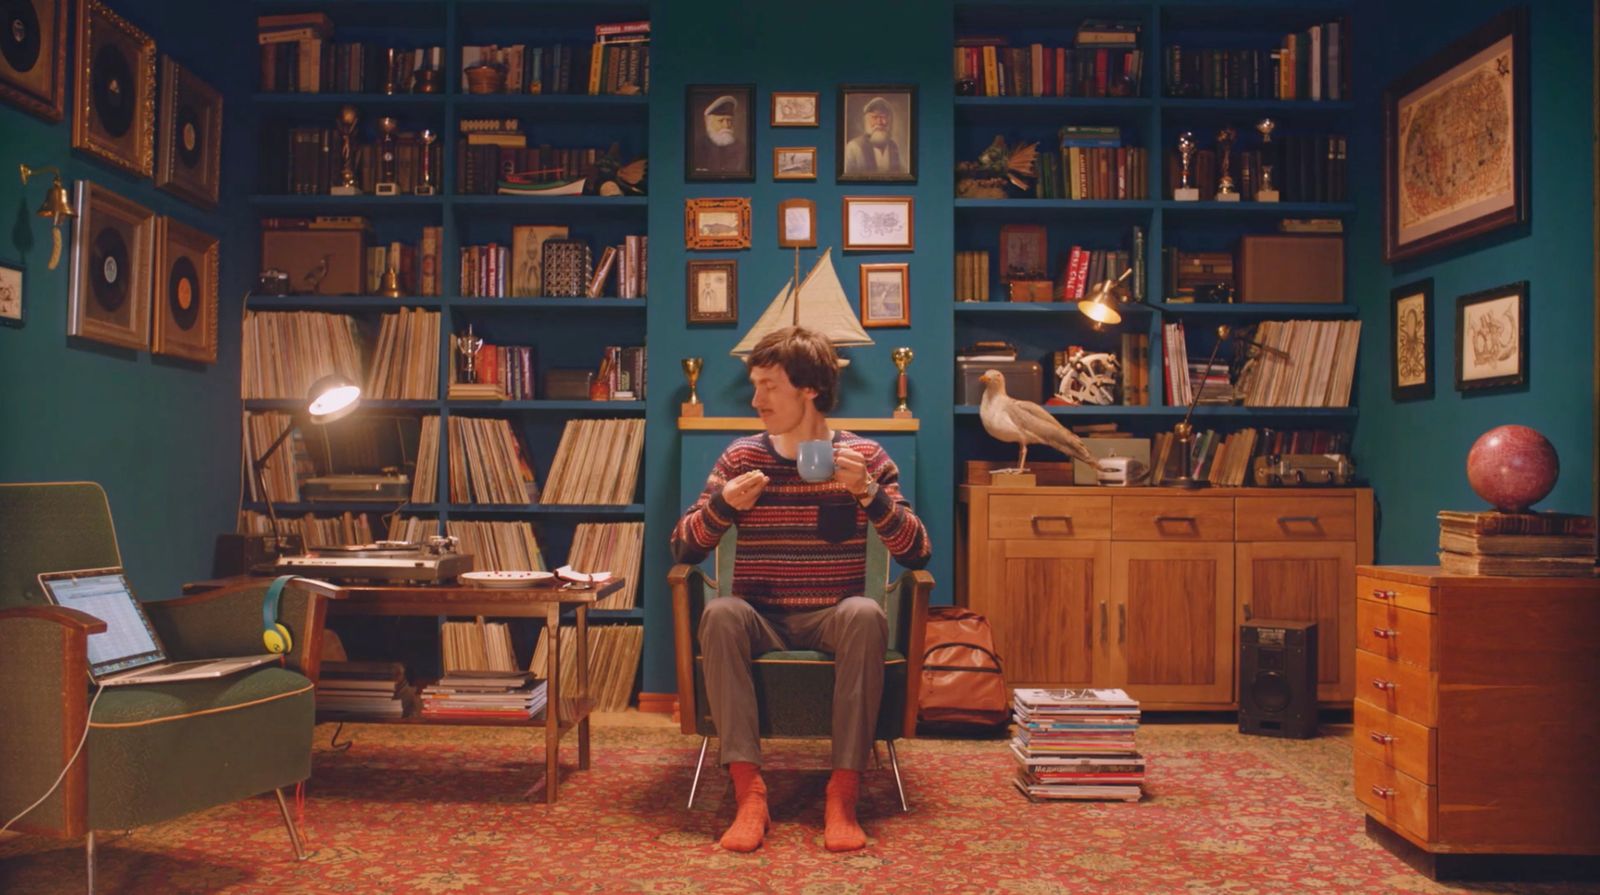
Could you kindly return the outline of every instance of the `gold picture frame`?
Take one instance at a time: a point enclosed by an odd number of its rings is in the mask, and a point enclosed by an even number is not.
[[[817,177],[817,148],[813,146],[786,146],[773,148],[772,160],[773,180],[778,181],[815,181]]]
[[[153,284],[151,353],[208,363],[216,362],[218,345],[218,296],[219,240],[213,236],[168,217],[157,218],[155,242],[156,248],[155,278]]]
[[[685,248],[694,250],[738,249],[750,247],[750,200],[746,198],[700,198],[685,200]]]
[[[771,95],[771,105],[769,122],[771,127],[818,127],[820,117],[820,91],[774,91]]]
[[[781,201],[778,208],[778,245],[782,248],[813,248],[817,246],[816,229],[816,203],[812,200],[801,198],[792,198]]]
[[[150,281],[157,218],[150,210],[88,180],[78,180],[76,187],[77,216],[73,241],[68,323],[68,335],[139,350],[148,346],[150,327]]]
[[[19,0],[8,5],[3,24],[9,32],[7,52],[0,54],[0,99],[49,122],[58,122],[63,118],[67,28],[66,7],[69,0]]]
[[[79,0],[72,146],[126,171],[149,178],[153,174],[156,46],[153,39],[97,0]]]
[[[160,163],[155,176],[157,186],[202,207],[213,208],[218,204],[220,181],[220,155],[223,112],[223,98],[219,92],[169,57],[162,55],[160,116]]]
[[[909,262],[861,264],[859,273],[861,322],[864,328],[889,327],[906,327],[910,325],[909,310]]]

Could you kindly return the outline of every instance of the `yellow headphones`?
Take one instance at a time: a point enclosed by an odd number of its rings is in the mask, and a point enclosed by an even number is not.
[[[279,576],[269,586],[263,599],[263,621],[262,638],[266,651],[276,654],[288,653],[293,649],[293,643],[291,633],[288,627],[278,621],[278,614],[282,593],[285,587],[295,576]]]

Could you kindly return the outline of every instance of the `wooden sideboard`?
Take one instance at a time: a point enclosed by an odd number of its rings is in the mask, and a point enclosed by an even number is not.
[[[1600,579],[1451,576],[1434,567],[1361,566],[1357,570],[1357,691],[1354,709],[1354,788],[1370,819],[1424,852],[1422,868],[1433,876],[1451,856],[1520,855],[1600,855],[1600,776],[1595,767],[1600,720]]]
[[[959,488],[957,601],[989,618],[1010,686],[1122,687],[1149,709],[1230,709],[1236,707],[1237,624],[1254,617],[1318,622],[1319,701],[1349,705],[1355,678],[1355,567],[1372,561],[1373,513],[1370,489],[1134,488],[969,485]]]

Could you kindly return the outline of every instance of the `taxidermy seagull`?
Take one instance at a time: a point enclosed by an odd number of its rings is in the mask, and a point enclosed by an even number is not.
[[[1020,451],[1017,469],[998,472],[1026,472],[1026,455],[1030,444],[1043,444],[1071,457],[1092,464],[1096,461],[1079,438],[1040,405],[1029,401],[1011,398],[1005,391],[1004,376],[997,370],[989,369],[979,379],[984,385],[979,414],[985,430],[1000,441],[1019,443]]]

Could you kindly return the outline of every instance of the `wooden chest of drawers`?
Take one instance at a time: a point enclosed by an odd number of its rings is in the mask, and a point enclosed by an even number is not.
[[[1357,567],[1357,645],[1353,748],[1355,791],[1370,818],[1432,855],[1600,855],[1600,580],[1447,576],[1434,567]]]

